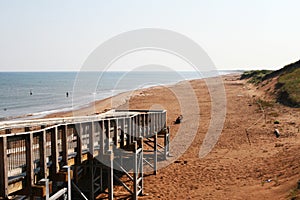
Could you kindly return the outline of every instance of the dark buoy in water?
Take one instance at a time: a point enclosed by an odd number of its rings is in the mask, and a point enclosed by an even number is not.
[[[30,91],[30,95],[32,95],[33,94],[31,89]]]

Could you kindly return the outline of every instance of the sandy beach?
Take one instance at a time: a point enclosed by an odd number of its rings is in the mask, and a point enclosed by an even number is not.
[[[154,87],[121,94],[115,97],[99,101],[89,107],[81,109],[75,112],[69,112],[52,114],[46,117],[61,117],[85,115],[91,115],[104,112],[112,108],[121,109],[166,109],[168,118],[167,122],[170,127],[171,139],[175,137],[180,127],[185,127],[184,134],[189,132],[197,126],[197,134],[188,149],[175,161],[158,171],[157,175],[144,176],[144,191],[146,195],[140,199],[288,199],[293,197],[297,182],[300,178],[299,153],[300,141],[300,114],[299,109],[286,107],[275,103],[262,107],[258,102],[261,93],[254,87],[250,85],[243,80],[239,80],[239,75],[224,75],[223,80],[226,93],[227,104],[226,109],[226,118],[220,138],[210,153],[205,158],[199,158],[199,151],[211,119],[211,99],[204,80],[193,80],[189,82],[193,88],[198,100],[200,112],[200,117],[195,117],[198,113],[192,110],[188,111],[189,115],[184,115],[182,124],[175,125],[174,121],[182,112],[182,107],[173,91],[177,89],[184,93],[183,83],[166,86]],[[280,137],[276,138],[274,133],[275,128],[280,131]],[[274,125],[274,120],[280,123]],[[171,151],[175,151],[176,145]]]

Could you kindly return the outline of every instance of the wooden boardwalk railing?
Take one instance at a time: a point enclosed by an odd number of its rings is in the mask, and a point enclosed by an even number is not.
[[[81,190],[90,200],[105,196],[111,200],[116,194],[113,190],[115,182],[123,186],[134,199],[143,193],[143,174],[144,164],[153,168],[153,172],[156,173],[158,157],[167,158],[169,151],[169,131],[166,124],[166,110],[117,110],[94,116],[82,117],[59,118],[8,122],[0,122],[0,131],[4,133],[0,135],[0,199],[6,199],[20,196],[45,198],[47,191],[41,180],[48,179],[50,183],[49,191],[50,196],[66,185],[68,178],[64,166],[71,166],[71,177],[73,184]],[[123,180],[127,178],[131,184]]]

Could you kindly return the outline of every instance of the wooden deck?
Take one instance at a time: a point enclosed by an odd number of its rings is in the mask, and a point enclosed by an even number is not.
[[[71,166],[72,194],[76,194],[80,190],[89,199],[100,197],[111,199],[118,195],[114,190],[114,185],[121,185],[134,200],[143,194],[143,174],[144,164],[152,168],[156,174],[158,157],[166,159],[169,152],[169,130],[166,124],[166,110],[116,110],[98,115],[83,117],[57,118],[36,120],[0,122],[0,131],[4,134],[0,134],[0,199],[16,199],[20,197],[45,199],[59,191],[67,186],[68,176],[64,166]],[[43,180],[47,179],[50,184],[46,186]]]

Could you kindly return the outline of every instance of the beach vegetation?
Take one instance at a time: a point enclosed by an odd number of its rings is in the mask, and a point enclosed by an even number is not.
[[[274,95],[276,102],[292,107],[300,107],[300,61],[289,64],[280,69],[275,71],[269,70],[256,70],[246,71],[241,75],[240,79],[247,79],[248,83],[251,83],[258,87],[257,89],[264,86],[268,86],[267,90],[269,94]],[[275,81],[275,87],[273,87],[271,83]],[[259,102],[262,103],[264,102]]]
[[[288,199],[295,200],[299,199],[298,196],[298,189],[296,188],[292,189],[291,188]]]
[[[300,68],[297,68],[291,72],[284,74],[283,74],[278,78],[278,82],[276,85],[276,87],[278,91],[277,100],[281,103],[289,106],[296,107],[300,107]]]
[[[257,103],[262,106],[262,108],[273,107],[274,107],[274,102],[264,100],[260,98],[257,100]]]
[[[257,85],[263,81],[264,80],[265,80],[266,75],[267,75],[273,72],[272,70],[249,70],[251,71],[246,71],[241,75],[241,79],[249,79],[248,82],[253,84]]]

